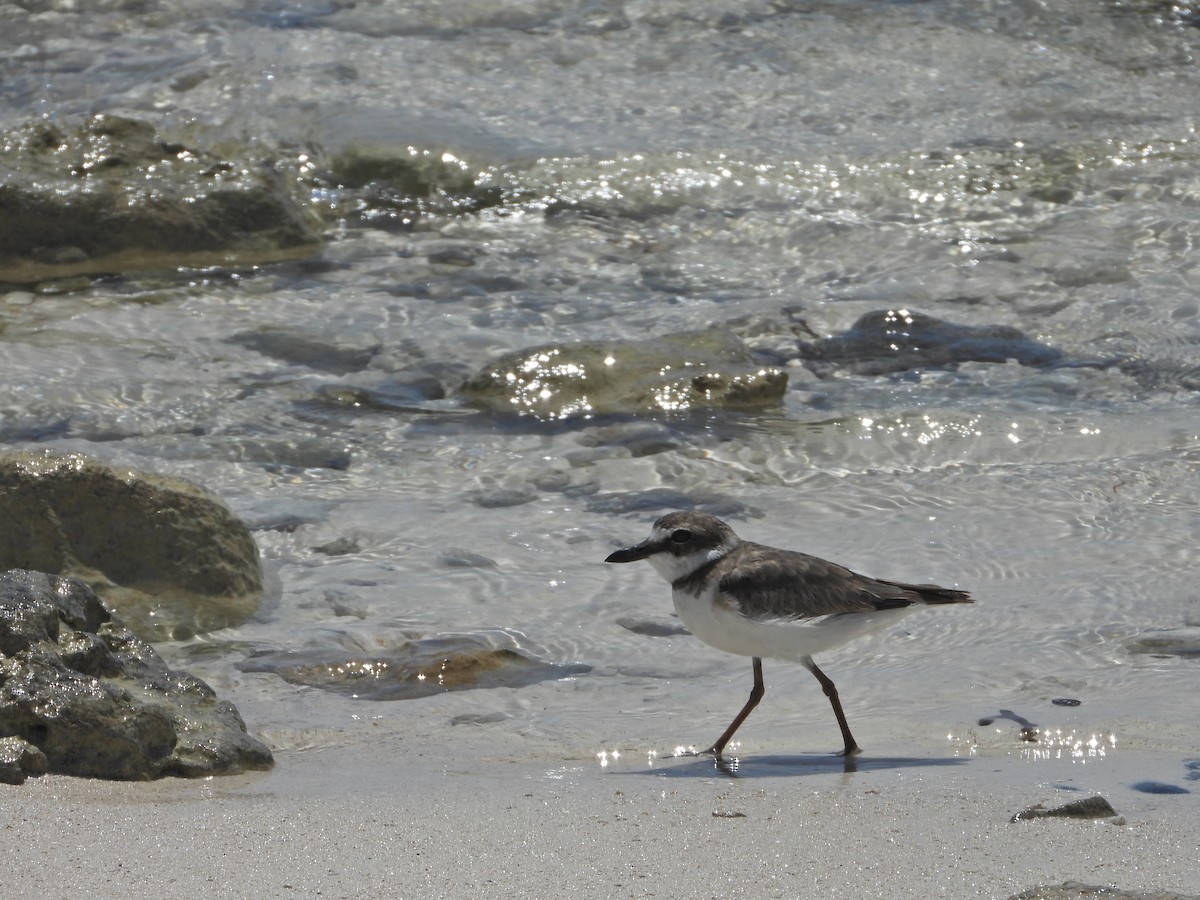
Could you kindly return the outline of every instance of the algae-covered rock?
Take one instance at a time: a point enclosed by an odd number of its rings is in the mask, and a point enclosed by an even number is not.
[[[488,364],[464,384],[462,392],[470,402],[487,410],[552,421],[616,413],[650,412],[680,413],[699,408],[759,408],[780,403],[788,381],[782,369],[758,366],[747,347],[732,333],[716,329],[674,334],[643,341],[586,342],[546,345],[506,354]]]
[[[48,452],[0,454],[0,519],[7,525],[0,533],[0,569],[21,568],[77,577],[89,584],[128,620],[137,633],[147,639],[183,638],[197,633],[242,623],[257,610],[262,595],[262,577],[257,548],[248,530],[218,498],[198,486],[181,479],[107,467],[81,455]]]
[[[502,204],[503,193],[495,186],[479,183],[474,172],[467,162],[450,152],[437,152],[405,145],[354,143],[346,146],[330,161],[330,176],[340,187],[349,188],[355,204],[344,212],[376,227],[410,227],[424,214],[451,216],[476,212]],[[433,260],[453,264],[470,264],[470,258],[452,253]]]
[[[40,121],[0,134],[0,281],[28,282],[84,274],[114,273],[185,266],[250,265],[312,255],[318,248],[318,220],[292,196],[287,182],[269,161],[236,154],[228,156],[163,138],[147,123],[112,115],[98,115],[75,128]]]
[[[218,699],[208,684],[186,673],[170,670],[157,654],[102,605],[95,593],[82,582],[37,572],[14,570],[0,574],[0,737],[21,739],[10,751],[25,754],[17,763],[25,774],[39,774],[38,768],[60,774],[126,780],[150,779],[166,775],[201,776],[267,768],[273,763],[269,748],[249,735],[234,705]],[[5,757],[0,747],[0,767]]]

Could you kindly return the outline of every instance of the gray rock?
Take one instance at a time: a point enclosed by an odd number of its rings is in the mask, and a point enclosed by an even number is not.
[[[222,158],[203,149],[166,141],[147,123],[112,115],[97,115],[76,128],[40,121],[0,134],[0,166],[7,174],[0,188],[0,281],[32,282],[55,278],[195,266],[243,266],[313,255],[319,247],[317,218],[290,195],[288,184],[268,159]]]
[[[1151,890],[1147,891],[1127,891],[1111,886],[1089,885],[1071,881],[1058,885],[1034,887],[1011,896],[1008,900],[1086,900],[1086,898],[1103,898],[1103,900],[1200,900],[1200,896],[1179,894],[1175,892]]]
[[[464,384],[461,392],[470,403],[485,410],[548,421],[571,420],[599,415],[653,412],[673,414],[708,408],[753,409],[779,404],[787,387],[787,375],[780,369],[758,365],[746,345],[730,332],[721,329],[674,334],[643,341],[566,343],[540,346],[506,354],[492,361]]]
[[[220,700],[206,683],[186,673],[171,671],[154,650],[107,610],[87,584],[43,573],[16,569],[0,574],[0,735],[19,739],[37,750],[27,752],[18,765],[24,773],[36,773],[44,759],[44,771],[77,776],[139,781],[168,775],[203,776],[269,768],[273,763],[269,748],[248,734],[234,705]]]
[[[1200,659],[1200,626],[1185,626],[1176,628],[1147,630],[1126,642],[1125,648],[1128,652],[1163,657],[1172,656],[1193,659]]]
[[[840,368],[861,375],[876,375],[971,361],[1002,363],[1013,360],[1023,365],[1044,368],[1068,365],[1101,366],[1107,363],[1068,362],[1061,351],[1030,338],[1016,328],[998,325],[961,325],[909,310],[880,310],[864,314],[846,332],[800,345],[801,357],[810,368],[822,375]]]
[[[40,749],[21,738],[11,736],[0,738],[0,783],[13,784],[22,784],[29,775],[39,776],[48,772],[48,762],[45,755]]]
[[[237,625],[256,612],[262,595],[262,577],[257,548],[248,530],[216,496],[185,480],[106,467],[82,455],[47,453],[0,454],[0,519],[8,526],[0,532],[0,569],[20,568],[76,577],[88,583],[145,639],[181,639],[201,632]]]
[[[393,650],[365,657],[349,657],[345,651],[280,651],[260,654],[238,664],[241,671],[274,673],[289,683],[303,685],[364,700],[383,701],[415,699],[450,691],[504,687],[517,688],[547,680],[556,680],[589,671],[590,667],[582,664],[558,664],[534,657],[511,640],[492,634],[430,638],[409,642]]]
[[[1010,822],[1016,822],[1036,818],[1061,818],[1090,819],[1115,817],[1117,813],[1106,799],[1100,796],[1094,796],[1066,804],[1057,808],[1048,809],[1040,805],[1028,808],[1012,816]]]

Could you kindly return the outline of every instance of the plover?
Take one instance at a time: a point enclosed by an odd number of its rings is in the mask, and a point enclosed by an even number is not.
[[[861,752],[849,728],[834,683],[814,664],[813,655],[887,626],[919,605],[974,602],[968,593],[929,584],[916,585],[873,579],[814,556],[740,540],[726,522],[698,510],[669,513],[656,521],[649,539],[609,555],[605,562],[624,563],[645,559],[671,584],[674,607],[683,624],[702,642],[729,653],[752,657],[754,685],[747,702],[729,726],[707,750],[701,752],[720,758],[726,744],[765,694],[761,662],[765,657],[799,662],[815,676],[832,704],[845,744],[842,754],[848,757]]]

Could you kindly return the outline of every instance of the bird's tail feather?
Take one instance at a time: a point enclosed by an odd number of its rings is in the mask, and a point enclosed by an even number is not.
[[[937,585],[927,584],[909,586],[911,590],[918,594],[925,603],[932,604],[963,603],[974,603],[973,599],[968,592],[945,588]]]

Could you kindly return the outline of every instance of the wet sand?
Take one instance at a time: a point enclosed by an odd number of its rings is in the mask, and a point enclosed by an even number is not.
[[[434,728],[418,713],[413,719],[364,722],[317,749],[280,750],[272,773],[189,781],[114,783],[49,776],[3,790],[0,818],[8,849],[6,882],[28,897],[426,897],[541,896],[1005,898],[1036,885],[1075,881],[1132,890],[1200,893],[1200,863],[1194,850],[1200,815],[1193,794],[1149,795],[1129,786],[1157,774],[1185,785],[1180,753],[1165,749],[1134,750],[1098,764],[1030,764],[1016,748],[955,758],[932,741],[863,754],[850,774],[835,756],[803,753],[785,756],[763,746],[743,757],[736,779],[720,774],[707,759],[661,759],[630,751],[602,765],[594,752],[570,749],[517,726]],[[1121,814],[1118,822],[1044,819],[1010,824],[1011,815],[1039,801],[1055,806],[1100,792]]]

